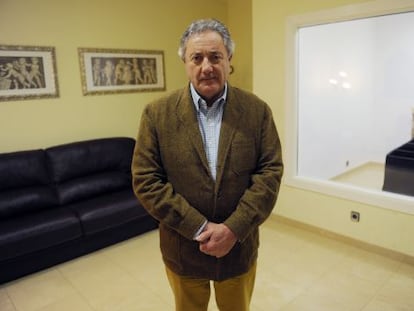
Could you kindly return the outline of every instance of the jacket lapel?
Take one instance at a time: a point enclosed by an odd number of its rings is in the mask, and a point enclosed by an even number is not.
[[[204,148],[200,131],[197,118],[195,109],[189,89],[190,88],[184,88],[182,99],[177,101],[177,116],[184,128],[187,135],[189,139],[188,142],[182,142],[185,143],[191,143],[194,147],[194,148],[202,163],[204,168],[209,172],[208,163]]]
[[[242,106],[238,102],[232,87],[228,84],[228,88],[227,101],[224,110],[220,133],[219,145],[217,163],[216,189],[219,187],[222,177],[225,164],[235,132],[239,125],[243,111]]]

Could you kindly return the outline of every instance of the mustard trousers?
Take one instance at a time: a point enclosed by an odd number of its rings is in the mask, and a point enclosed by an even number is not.
[[[166,267],[167,277],[175,298],[176,311],[207,311],[211,293],[210,280],[206,279],[198,279],[190,277],[185,277],[178,275]],[[248,311],[254,287],[256,272],[256,262],[251,269],[245,274],[223,281],[212,281],[214,287],[216,300],[217,305],[220,311]]]

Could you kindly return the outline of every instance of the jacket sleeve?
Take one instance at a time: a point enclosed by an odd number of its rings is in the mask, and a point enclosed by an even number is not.
[[[255,171],[250,175],[251,181],[250,186],[244,193],[240,199],[238,205],[233,213],[228,217],[224,223],[234,232],[240,241],[244,241],[250,233],[265,221],[273,209],[277,198],[283,173],[282,151],[280,141],[270,108],[264,103],[264,109],[262,114],[259,119],[259,128],[258,143],[259,153]]]
[[[154,111],[154,105],[150,104],[145,108],[141,117],[140,125],[133,156],[131,171],[132,175],[133,190],[138,199],[147,211],[156,219],[161,223],[173,229],[183,236],[189,239],[193,239],[196,233],[206,220],[204,216],[187,202],[184,197],[174,191],[173,186],[169,182],[165,171],[163,167],[160,152],[160,148],[157,136],[157,122]]]

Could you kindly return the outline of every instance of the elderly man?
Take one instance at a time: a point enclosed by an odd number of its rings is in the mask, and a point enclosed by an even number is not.
[[[248,311],[254,284],[259,241],[258,228],[270,214],[276,202],[283,170],[280,142],[270,108],[256,96],[232,86],[227,82],[234,45],[226,26],[216,20],[199,20],[192,23],[184,33],[180,41],[179,54],[184,63],[189,82],[187,86],[147,105],[143,112],[132,163],[133,185],[137,197],[143,205],[159,222],[160,244],[169,282],[174,294],[176,311],[206,311],[208,307],[211,282],[214,286],[217,305],[221,311]]]

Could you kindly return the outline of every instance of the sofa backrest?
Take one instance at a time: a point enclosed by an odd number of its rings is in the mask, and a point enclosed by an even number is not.
[[[45,153],[43,150],[31,150],[0,154],[0,219],[34,211],[52,206],[58,203],[57,198],[53,190],[50,186],[50,179],[48,174]]]
[[[55,184],[60,203],[65,204],[89,198],[103,193],[107,193],[127,188],[132,188],[131,183],[131,164],[133,151],[135,143],[135,139],[124,137],[117,137],[113,138],[105,138],[71,143],[52,147],[45,150],[52,181]]]

